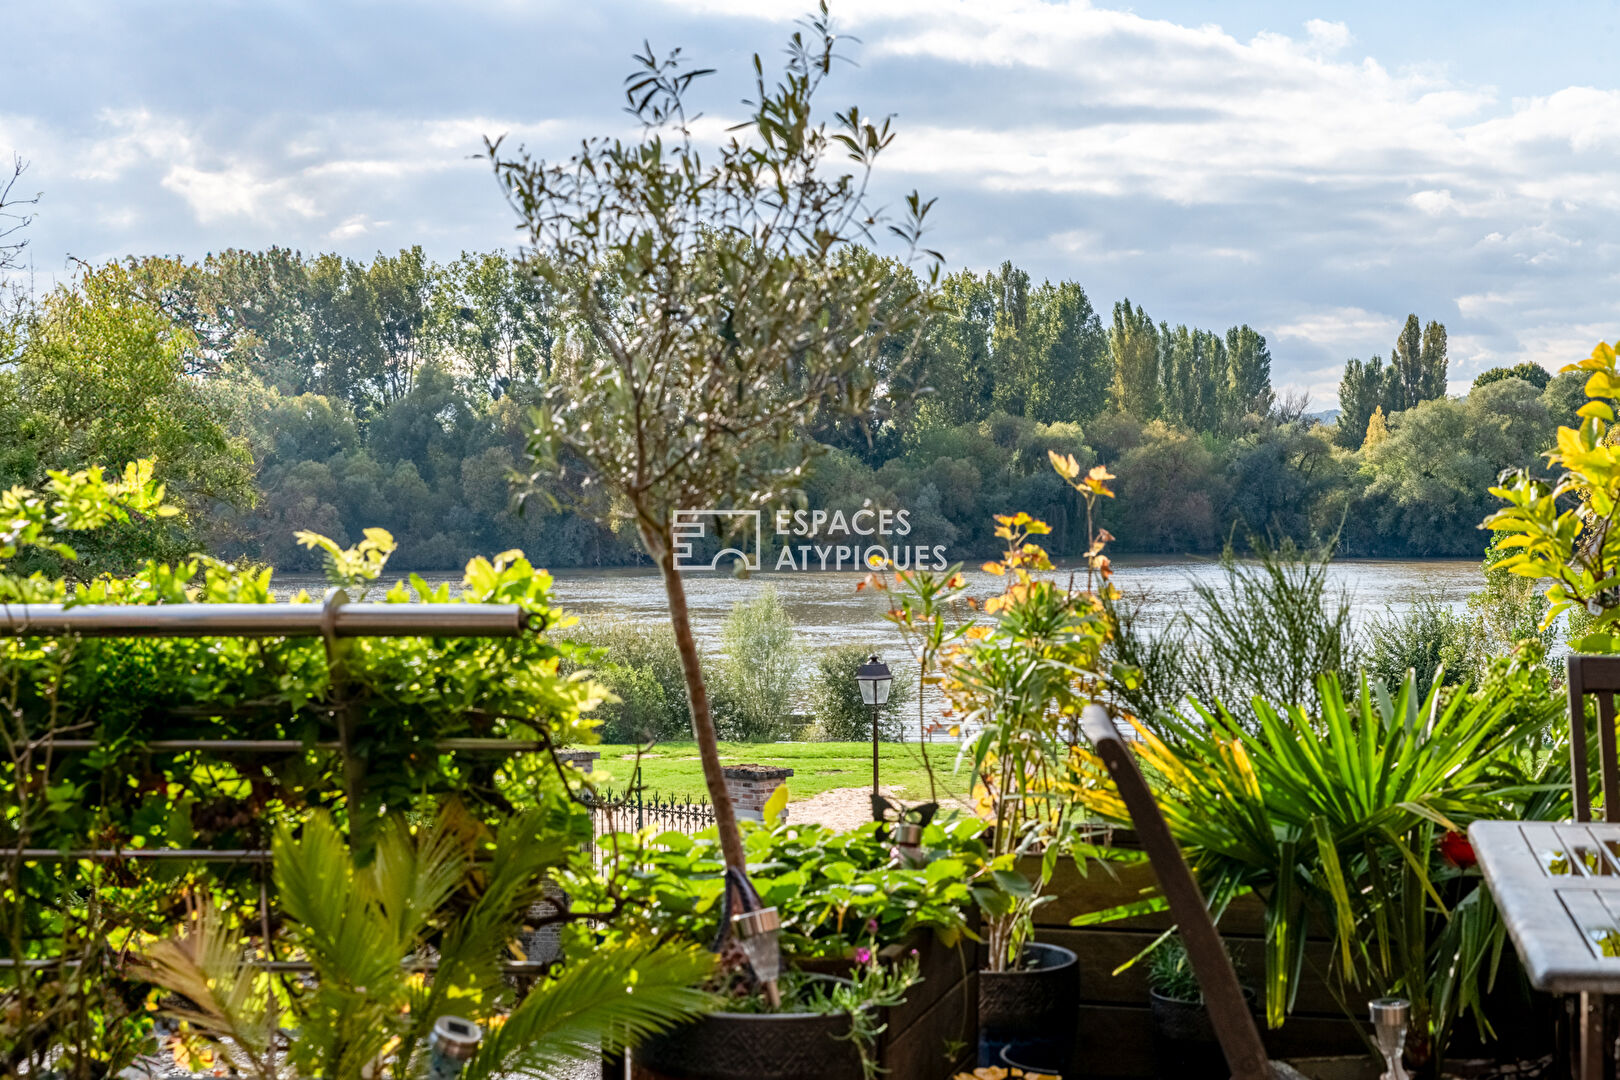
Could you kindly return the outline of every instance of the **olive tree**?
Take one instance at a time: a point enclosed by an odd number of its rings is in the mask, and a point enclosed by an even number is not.
[[[918,247],[929,204],[913,192],[892,222],[874,203],[867,188],[876,160],[894,139],[888,120],[874,121],[854,106],[823,118],[812,106],[837,57],[826,6],[791,39],[780,81],[768,83],[759,55],[754,56],[755,96],[743,121],[727,128],[719,146],[706,149],[687,99],[694,80],[710,72],[687,65],[678,50],[661,59],[647,47],[626,82],[627,110],[642,123],[639,139],[589,138],[565,161],[547,161],[488,141],[486,154],[521,225],[536,269],[552,286],[569,327],[529,443],[538,474],[572,476],[600,516],[632,521],[644,549],[661,572],[689,698],[691,718],[727,864],[741,872],[746,860],[724,784],[709,703],[676,556],[672,517],[681,508],[766,508],[799,484],[814,444],[803,431],[829,410],[861,415],[883,389],[875,360],[880,346],[901,336],[914,342],[930,307],[939,256]],[[861,249],[881,232],[899,238],[908,258],[927,254],[933,267],[922,279],[893,270]]]

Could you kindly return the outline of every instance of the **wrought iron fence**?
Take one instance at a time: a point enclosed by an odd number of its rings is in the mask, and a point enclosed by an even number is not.
[[[600,845],[595,843],[596,838],[615,832],[631,832],[646,828],[658,831],[675,831],[687,834],[697,833],[714,823],[714,808],[707,800],[663,795],[634,787],[617,793],[609,789],[599,790],[587,798],[592,820],[593,846],[599,862],[601,855]]]

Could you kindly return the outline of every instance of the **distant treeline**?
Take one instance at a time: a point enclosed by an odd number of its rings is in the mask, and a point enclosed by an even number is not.
[[[629,564],[639,559],[633,532],[600,528],[572,510],[591,495],[553,478],[526,479],[527,410],[547,385],[566,385],[580,337],[562,322],[545,282],[501,253],[467,254],[441,265],[414,248],[363,263],[333,255],[230,251],[197,262],[147,257],[83,270],[72,284],[6,310],[0,333],[0,485],[39,485],[48,470],[156,456],[164,479],[191,512],[166,540],[173,553],[192,546],[296,570],[315,567],[314,555],[293,543],[294,530],[310,529],[350,543],[369,525],[390,529],[401,544],[393,565],[415,569],[456,568],[473,554],[518,547],[542,564],[561,567]],[[1488,486],[1503,467],[1532,466],[1582,400],[1580,379],[1504,369],[1462,399],[1446,399],[1446,334],[1442,324],[1409,319],[1386,366],[1381,357],[1347,364],[1340,420],[1324,427],[1272,391],[1267,340],[1246,324],[1215,331],[1158,321],[1126,299],[1101,316],[1078,282],[1036,283],[1010,263],[984,275],[962,270],[943,279],[940,313],[919,342],[893,341],[884,353],[886,395],[865,423],[810,417],[802,436],[825,445],[805,488],[803,506],[850,515],[863,507],[908,511],[908,545],[943,546],[952,559],[978,558],[994,551],[992,514],[1024,509],[1054,524],[1053,552],[1075,554],[1083,531],[1075,501],[1047,464],[1048,449],[1110,467],[1118,496],[1100,511],[1121,552],[1209,552],[1252,533],[1307,542],[1338,535],[1346,555],[1478,555]]]

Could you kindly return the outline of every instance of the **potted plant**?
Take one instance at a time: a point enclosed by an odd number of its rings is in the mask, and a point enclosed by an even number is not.
[[[634,1063],[644,1077],[733,1076],[782,1080],[826,1076],[848,1077],[879,1068],[894,1076],[940,1079],[967,1062],[977,1027],[974,900],[968,881],[989,863],[982,823],[971,819],[923,828],[921,860],[902,860],[875,822],[841,834],[819,826],[749,827],[744,835],[752,879],[763,904],[779,912],[778,940],[783,958],[782,1005],[771,1009],[744,967],[734,964],[707,985],[724,998],[720,1010],[637,1049]],[[720,844],[712,831],[694,837],[677,833],[612,835],[598,841],[609,857],[599,873],[579,874],[565,885],[577,904],[599,910],[617,908],[621,915],[600,932],[572,926],[567,933],[713,943],[722,924],[725,871]]]
[[[895,1070],[880,1065],[885,1011],[903,1005],[911,989],[920,982],[916,956],[889,965],[869,951],[849,978],[788,969],[778,983],[782,1000],[773,1006],[756,988],[729,995],[723,1008],[698,1023],[688,1024],[646,1041],[634,1054],[637,1080],[847,1080],[857,1075],[867,1080]]]
[[[1194,1080],[1205,1077],[1220,1080],[1229,1073],[1203,997],[1202,991],[1180,936],[1171,936],[1159,943],[1148,956],[1147,978],[1154,1033],[1154,1052],[1157,1074],[1163,1080]],[[1255,994],[1246,986],[1243,993],[1252,1006]]]
[[[945,660],[945,692],[977,734],[963,745],[962,756],[972,762],[980,811],[992,819],[990,872],[974,887],[985,921],[987,949],[980,984],[980,1065],[1001,1065],[1009,1056],[1025,1067],[1057,1072],[1071,1066],[1080,975],[1075,954],[1060,946],[1033,941],[1033,920],[1061,853],[1071,841],[1071,745],[1074,717],[1100,690],[1099,661],[1109,622],[1097,588],[1107,588],[1108,561],[1100,554],[1107,535],[1099,533],[1089,547],[1085,587],[1035,575],[1053,569],[1045,552],[1030,540],[1051,530],[1023,513],[998,517],[996,533],[1007,545],[1002,559],[983,568],[1007,580],[1005,591],[982,605],[994,621],[969,632]],[[1088,526],[1095,497],[1108,495],[1106,471],[1098,468],[1082,478],[1075,459],[1051,454],[1053,466],[1086,500]],[[1038,855],[1039,872],[1031,879],[1018,869],[1021,858]]]

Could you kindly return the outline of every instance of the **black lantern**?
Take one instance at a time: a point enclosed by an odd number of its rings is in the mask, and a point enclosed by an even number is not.
[[[892,683],[892,676],[889,668],[873,653],[868,661],[860,666],[856,674],[863,702],[869,706],[883,706],[888,700]]]
[[[875,807],[879,794],[879,737],[878,714],[880,709],[888,700],[892,683],[892,676],[889,667],[881,662],[876,654],[872,654],[867,661],[858,668],[856,675],[863,702],[872,709],[872,794]]]

